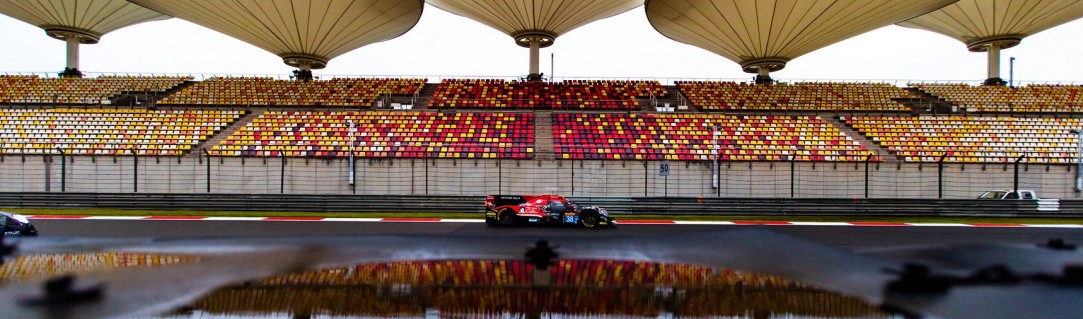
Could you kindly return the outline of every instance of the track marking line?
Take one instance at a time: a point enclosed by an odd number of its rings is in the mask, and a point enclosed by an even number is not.
[[[900,222],[849,222],[847,223],[853,226],[909,226],[912,224]]]
[[[141,220],[147,218],[144,216],[89,216],[81,219],[96,220]]]
[[[1023,224],[1022,227],[1035,228],[1083,228],[1083,225],[1077,224]]]
[[[382,218],[381,221],[384,222],[439,222],[442,220],[439,218]]]
[[[674,224],[677,222],[670,220],[618,220],[617,223],[619,225],[633,225],[654,224]]]
[[[738,225],[793,225],[792,222],[784,221],[733,221],[733,224]]]
[[[269,221],[322,221],[326,218],[320,217],[266,217],[262,220]]]
[[[340,222],[381,222],[384,218],[325,218],[321,221]]]
[[[847,222],[790,222],[790,225],[801,226],[851,226],[853,225]]]
[[[968,225],[975,227],[1024,227],[1026,226],[1022,224],[1004,223],[969,223]]]
[[[674,221],[674,224],[683,225],[734,225],[734,223],[729,221]],[[626,223],[622,221],[618,221],[618,225],[622,225]]]
[[[27,218],[34,219],[85,219],[91,217],[91,216],[66,215],[65,215],[34,215],[30,216],[27,216]]]
[[[483,223],[486,221],[483,219],[441,219],[437,222],[454,223]]]
[[[214,221],[259,221],[264,220],[264,217],[208,217],[203,220]]]
[[[202,216],[149,216],[142,219],[143,220],[204,220],[208,217]]]

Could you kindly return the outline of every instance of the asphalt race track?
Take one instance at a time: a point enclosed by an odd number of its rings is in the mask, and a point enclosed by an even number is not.
[[[1060,238],[1072,243],[1083,243],[1083,228],[1017,227],[891,226],[816,226],[794,225],[775,226],[721,225],[621,225],[615,229],[583,229],[571,227],[531,227],[493,228],[479,222],[369,222],[347,221],[232,221],[210,220],[189,221],[179,220],[54,220],[39,219],[33,221],[43,236],[196,238],[208,237],[340,236],[345,235],[440,235],[474,237],[489,237],[536,236],[540,239],[550,236],[569,237],[627,236],[677,234],[687,234],[691,232],[709,232],[753,227],[764,228],[841,248],[859,251],[869,249],[910,246],[973,243],[1041,243],[1053,238]]]

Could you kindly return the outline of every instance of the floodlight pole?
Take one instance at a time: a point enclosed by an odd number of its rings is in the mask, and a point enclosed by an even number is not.
[[[718,138],[720,134],[720,125],[713,125],[708,121],[703,125],[711,129],[711,133],[713,153],[712,180],[712,187],[716,189],[720,188],[719,171],[719,167],[720,147],[718,144]]]
[[[1074,129],[1070,130],[1070,132],[1077,135],[1077,160],[1075,188],[1075,192],[1079,193],[1079,192],[1083,191],[1083,172],[1079,171],[1083,168],[1083,128],[1079,129]]]
[[[211,168],[210,164],[211,160],[210,154],[206,148],[203,148],[202,151],[203,153],[206,158],[206,185],[207,193],[211,193]]]
[[[56,149],[60,155],[61,163],[61,192],[66,192],[66,155],[63,149],[59,146],[57,146]]]
[[[1014,57],[1010,57],[1009,62],[1009,86],[1014,88],[1014,61],[1017,59]]]
[[[349,183],[351,190],[355,189],[355,159],[354,155],[355,151],[356,136],[355,132],[356,124],[350,120],[347,120],[348,130],[350,136],[349,159]]]
[[[1027,157],[1025,153],[1015,160],[1014,165],[1013,191],[1017,193],[1015,194],[1020,194],[1019,191],[1019,163]]]

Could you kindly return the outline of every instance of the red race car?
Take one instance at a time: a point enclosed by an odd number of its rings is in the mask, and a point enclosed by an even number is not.
[[[485,200],[486,214],[486,223],[490,226],[509,226],[527,224],[578,225],[589,228],[600,227],[615,227],[617,223],[610,217],[604,208],[593,206],[582,206],[559,195],[548,194],[533,196],[507,195],[488,195]]]

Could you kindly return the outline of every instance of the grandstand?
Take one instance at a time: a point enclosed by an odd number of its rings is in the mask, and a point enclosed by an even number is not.
[[[642,160],[713,160],[717,145],[719,161],[787,161],[792,159],[802,161],[864,161],[870,153],[866,148],[818,117],[753,115],[737,116],[690,114],[580,114],[560,113],[554,118],[556,154],[558,158],[567,159]],[[719,126],[720,135],[715,139],[712,126]]]
[[[2,76],[3,108],[0,112],[0,155],[146,156],[199,158],[209,156],[225,159],[266,158],[347,159],[417,159],[456,160],[491,160],[478,169],[499,179],[503,160],[536,161],[536,168],[519,174],[541,174],[543,167],[564,168],[563,162],[598,161],[607,175],[634,185],[632,168],[606,168],[605,161],[651,162],[665,160],[692,163],[763,163],[782,162],[821,163],[924,163],[987,164],[1021,163],[1068,166],[1076,163],[1076,135],[1068,132],[1083,125],[1078,111],[1081,85],[1034,85],[1017,88],[915,83],[905,87],[873,82],[803,82],[754,85],[734,82],[679,81],[668,87],[656,81],[604,80],[569,80],[558,82],[523,82],[500,79],[446,79],[434,84],[422,78],[339,78],[305,81],[244,77],[214,77],[197,82],[188,76],[103,76],[92,78],[57,78],[34,76]],[[120,97],[138,94],[148,99],[133,107],[112,104]],[[419,174],[404,171],[401,179],[394,173],[369,183],[390,183]],[[959,106],[953,110],[920,104],[931,99]],[[381,100],[411,103],[408,109],[391,109]],[[473,180],[464,176],[451,178],[457,190]],[[662,100],[682,106],[665,110],[653,106]],[[605,194],[624,193],[637,187],[609,188]],[[695,180],[682,182],[679,188],[703,183]],[[770,164],[762,174],[779,175]],[[774,177],[797,184],[800,172],[794,178]],[[34,180],[29,172],[19,174],[24,181]],[[695,187],[679,193],[706,192]],[[449,164],[432,163],[434,169]]]
[[[257,106],[303,106],[318,107],[322,106],[339,107],[369,108],[382,96],[413,96],[419,93],[427,80],[421,79],[337,78],[329,80],[299,81],[279,80],[268,78],[225,78],[218,77],[199,82],[161,100],[160,105]]]
[[[1022,113],[1078,113],[1083,112],[1083,87],[1074,85],[1031,85],[1019,87],[989,86],[972,86],[964,84],[924,84],[918,83],[910,85],[918,90],[935,96],[969,112]]]
[[[676,82],[683,94],[695,105],[704,110],[724,110],[729,111],[744,110],[767,111],[807,111],[820,112],[843,111],[847,112],[862,111],[908,112],[909,108],[897,101],[917,98],[913,94],[893,85],[882,83],[845,83],[817,82],[771,85],[749,85],[745,83],[723,82]]]
[[[568,80],[558,83],[536,82],[510,82],[498,79],[446,79],[441,82],[431,100],[430,105],[436,108],[475,108],[552,109],[609,110],[638,110],[641,106],[639,100],[667,96],[666,91],[658,81]]]
[[[147,77],[139,76],[102,76],[90,79],[84,78],[42,78],[36,75],[0,75],[0,102],[6,105],[35,104],[44,104],[57,105],[61,104],[92,105],[109,104],[122,94],[126,93],[133,94],[161,96],[191,80],[191,76],[151,76]]]
[[[101,108],[79,109],[66,108],[46,109],[31,108],[27,109],[0,109],[0,154],[54,154],[59,151],[75,155],[133,155],[178,156],[186,154],[200,144],[231,124],[243,115],[244,111],[214,110],[194,110],[105,109]]]
[[[386,158],[458,158],[525,159],[534,157],[533,115],[529,113],[445,113],[404,111],[340,112],[268,111],[211,149],[213,156],[347,157],[352,150],[356,156]],[[356,123],[360,127],[352,133],[347,123]]]
[[[68,68],[60,76],[0,75],[0,168],[22,182],[0,188],[20,191],[49,189],[55,182],[84,191],[134,191],[140,181],[158,192],[195,192],[194,180],[205,179],[207,193],[214,179],[223,179],[218,191],[265,192],[277,183],[278,192],[452,194],[510,190],[529,193],[542,189],[612,196],[671,194],[694,196],[778,196],[784,188],[793,196],[856,196],[852,181],[863,180],[865,197],[871,185],[895,197],[928,196],[928,181],[943,175],[969,179],[968,167],[1012,163],[1046,166],[1022,181],[1046,194],[1069,194],[1057,165],[1068,171],[1079,161],[1073,147],[1083,115],[1080,85],[1004,86],[999,77],[999,51],[1019,44],[1024,37],[1083,16],[1083,5],[1047,2],[1019,4],[1004,9],[1018,14],[989,16],[989,2],[940,0],[870,2],[852,6],[821,5],[819,1],[775,3],[757,10],[746,5],[681,0],[556,2],[542,8],[515,1],[335,2],[325,10],[295,12],[285,7],[263,8],[247,2],[134,0],[55,8],[38,1],[23,7],[5,6],[0,12],[45,29],[48,35],[69,42]],[[573,29],[642,6],[650,26],[668,38],[707,50],[739,64],[743,71],[756,74],[753,81],[558,79],[541,74],[538,51]],[[426,78],[315,76],[311,73],[348,51],[403,35],[417,24],[426,3],[501,31],[530,52],[529,74],[519,78]],[[78,43],[95,43],[104,34],[128,25],[170,17],[184,19],[278,55],[286,65],[297,68],[290,80],[242,76],[100,76],[86,79],[78,68]],[[769,76],[805,54],[864,32],[893,24],[926,29],[962,40],[971,51],[989,51],[988,85],[857,82],[780,82]],[[663,161],[678,161],[680,170],[657,181],[647,168]],[[133,178],[130,186],[123,182],[128,175],[167,174],[168,179]],[[949,196],[973,197],[969,187],[956,187]],[[94,21],[68,21],[89,12],[101,12]],[[745,28],[717,22],[739,20],[762,28]],[[924,170],[929,163],[958,165],[937,168],[936,176]],[[96,183],[89,172],[109,175],[110,183]],[[809,12],[807,20],[785,19],[791,12]],[[964,21],[947,17],[969,14],[989,18]],[[58,172],[52,163],[56,155],[66,156]],[[207,7],[232,14],[206,16]],[[310,168],[313,159],[322,160],[327,169]],[[279,158],[277,170],[270,168],[269,158]],[[367,21],[371,23],[340,24],[333,21]],[[822,191],[826,180],[838,187]],[[496,187],[477,186],[497,179]],[[1000,181],[990,173],[987,185]],[[475,10],[481,4],[498,10]],[[197,170],[191,161],[208,166]]]

